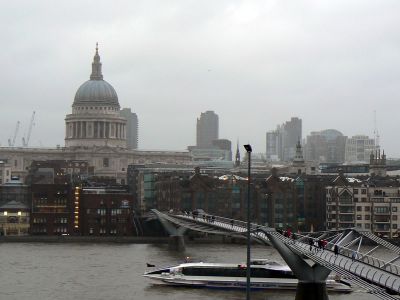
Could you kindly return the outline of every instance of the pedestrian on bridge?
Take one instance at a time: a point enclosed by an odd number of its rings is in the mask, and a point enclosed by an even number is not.
[[[338,256],[339,252],[339,248],[337,244],[335,244],[334,247],[334,252],[335,256]]]
[[[357,255],[356,256],[356,252],[357,251],[353,250],[351,256],[353,262],[355,260]]]
[[[327,240],[325,239],[323,239],[322,242],[322,250],[325,250],[327,244]]]
[[[310,251],[312,251],[312,247],[314,243],[313,238],[310,237],[308,242],[310,247]]]
[[[322,250],[322,241],[320,238],[318,241],[317,239],[318,250],[316,251]]]
[[[296,239],[297,239],[295,232],[294,234],[293,232],[291,236],[294,244],[296,243]]]

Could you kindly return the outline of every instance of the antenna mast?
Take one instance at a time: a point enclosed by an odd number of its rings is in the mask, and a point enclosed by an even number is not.
[[[375,149],[378,150],[380,149],[380,138],[377,126],[377,123],[376,110],[374,110],[374,135],[375,145]]]

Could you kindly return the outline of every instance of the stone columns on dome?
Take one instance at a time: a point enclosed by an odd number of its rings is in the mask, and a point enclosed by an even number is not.
[[[126,125],[118,122],[98,121],[89,122],[85,121],[75,121],[73,122],[68,122],[66,128],[66,138],[84,138],[107,139],[126,139]]]

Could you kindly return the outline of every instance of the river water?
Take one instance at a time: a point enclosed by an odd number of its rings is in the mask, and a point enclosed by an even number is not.
[[[228,300],[245,299],[245,291],[235,291],[183,288],[152,285],[149,280],[141,276],[147,269],[146,262],[152,263],[159,267],[177,264],[183,261],[184,257],[189,256],[193,261],[224,262],[240,263],[246,261],[246,246],[229,244],[190,244],[184,253],[169,251],[167,245],[131,244],[85,244],[63,243],[57,244],[35,243],[2,243],[0,247],[0,300],[16,299],[45,300],[78,300],[82,299],[105,300],[117,299],[176,300],[198,300],[203,299]],[[251,299],[260,300],[272,300],[295,299],[295,292],[271,291],[258,291],[251,294]],[[267,258],[283,263],[281,258],[273,247],[256,246],[252,247],[252,258]],[[358,289],[350,294],[330,294],[328,299],[333,300],[349,299],[354,300],[361,299],[366,300],[378,299],[362,290]]]

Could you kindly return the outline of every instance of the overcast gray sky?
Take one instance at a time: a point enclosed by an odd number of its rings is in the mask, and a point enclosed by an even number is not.
[[[140,135],[139,145],[141,149],[185,150],[186,146],[195,144],[196,119],[203,111],[214,110],[220,118],[220,137],[252,144],[255,152],[265,152],[265,133],[294,116],[303,118],[303,138],[312,131],[333,128],[348,136],[359,134],[373,135],[375,109],[382,146],[390,157],[400,157],[399,121],[400,69],[400,1],[379,0],[251,1],[217,0],[143,1],[2,1],[0,13],[0,67],[0,97],[1,101],[0,132],[1,145],[6,146],[17,121],[22,121],[16,145],[20,144],[22,135],[27,132],[32,111],[36,111],[36,119],[31,138],[31,146],[64,144],[65,115],[70,112],[75,92],[82,83],[89,79],[95,43],[99,42],[104,78],[116,89],[121,107],[130,107],[138,114]]]

